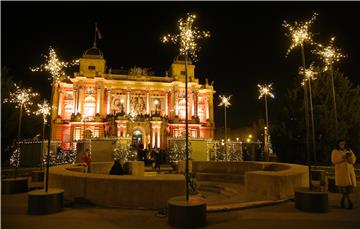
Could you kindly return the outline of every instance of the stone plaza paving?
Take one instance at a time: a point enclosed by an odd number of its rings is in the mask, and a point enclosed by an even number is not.
[[[65,207],[64,211],[56,214],[36,216],[27,214],[27,193],[22,194],[2,195],[1,200],[1,228],[8,229],[34,228],[38,229],[47,228],[55,229],[72,228],[109,228],[171,228],[167,222],[167,216],[151,210],[135,210],[112,208],[106,208],[82,204],[68,205]],[[350,210],[339,208],[339,202],[340,194],[333,193],[329,193],[329,208],[331,210],[327,213],[310,213],[302,212],[294,208],[294,202],[290,200],[282,203],[254,208],[250,207],[238,210],[213,212],[207,214],[207,220],[208,224],[205,228],[360,228],[360,196],[359,187],[357,187],[356,192],[351,196],[354,203],[354,209]]]

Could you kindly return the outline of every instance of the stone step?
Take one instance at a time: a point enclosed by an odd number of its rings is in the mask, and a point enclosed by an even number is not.
[[[214,173],[196,173],[196,179],[200,181],[216,181],[234,183],[244,183],[244,175],[232,174]]]
[[[210,192],[221,193],[224,189],[224,187],[220,187],[215,185],[211,185],[205,184],[207,185],[201,185],[198,187],[199,191],[205,191]]]

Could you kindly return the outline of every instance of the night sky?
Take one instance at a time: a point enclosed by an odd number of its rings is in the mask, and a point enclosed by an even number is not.
[[[187,12],[196,13],[198,17],[196,24],[199,29],[211,31],[211,38],[200,43],[202,49],[199,54],[199,60],[196,64],[196,75],[202,83],[208,78],[209,82],[213,81],[216,90],[214,111],[218,127],[223,125],[223,108],[217,107],[219,94],[232,94],[232,105],[228,111],[228,126],[233,128],[251,125],[251,121],[264,115],[264,101],[258,101],[257,83],[274,83],[274,93],[277,99],[269,103],[270,115],[274,117],[276,112],[273,108],[297,76],[298,68],[301,63],[300,49],[296,48],[286,59],[285,54],[291,40],[284,35],[285,30],[281,25],[285,18],[288,22],[308,20],[315,11],[320,13],[312,29],[318,42],[327,43],[332,35],[336,36],[336,44],[349,56],[337,65],[355,84],[360,84],[360,75],[358,69],[360,62],[360,8],[357,2],[216,2],[53,2],[1,2],[2,66],[8,66],[16,82],[21,80],[24,85],[31,86],[45,97],[50,97],[50,89],[46,74],[30,73],[29,67],[39,65],[43,60],[40,55],[47,52],[50,45],[54,47],[61,59],[69,60],[81,57],[82,53],[92,46],[94,34],[94,23],[98,22],[103,39],[98,42],[98,46],[104,53],[108,68],[119,69],[123,67],[127,69],[135,66],[142,67],[151,67],[156,74],[163,76],[177,53],[177,48],[171,45],[165,45],[160,42],[160,37],[165,34],[177,32],[176,22],[181,17],[185,17]],[[318,60],[310,52],[310,46],[306,46],[307,63]]]

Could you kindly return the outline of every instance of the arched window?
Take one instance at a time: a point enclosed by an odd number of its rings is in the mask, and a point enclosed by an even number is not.
[[[84,109],[84,116],[87,117],[91,117],[95,116],[95,110],[96,106],[95,99],[93,96],[88,96],[85,98]]]

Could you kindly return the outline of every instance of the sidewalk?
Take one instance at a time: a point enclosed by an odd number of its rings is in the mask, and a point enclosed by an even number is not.
[[[1,223],[1,228],[8,229],[23,229],[21,228],[38,229],[48,228],[55,229],[68,229],[77,228],[96,229],[103,228],[107,229],[116,228],[171,228],[167,222],[167,216],[159,216],[156,211],[144,210],[137,210],[104,208],[92,206],[76,206],[71,208],[66,207],[63,212],[49,215],[35,216],[27,214],[27,193],[22,194],[2,195],[1,212],[2,216]],[[285,202],[274,205],[239,210],[210,213],[207,214],[208,224],[206,228],[360,228],[360,193],[358,192],[352,195],[352,197],[355,207],[353,210],[348,210],[339,208],[339,203],[340,194],[329,193],[329,204],[330,212],[326,213],[308,213],[302,212],[294,208],[294,202],[290,201]]]

